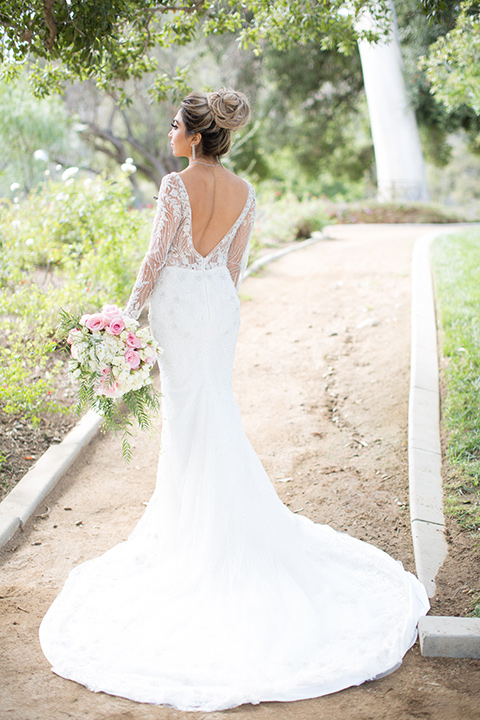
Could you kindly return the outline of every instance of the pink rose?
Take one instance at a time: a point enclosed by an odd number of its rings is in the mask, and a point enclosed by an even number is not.
[[[101,312],[107,323],[113,319],[122,316],[122,310],[115,305],[103,305]]]
[[[103,378],[108,378],[111,372],[111,368],[107,366],[102,368],[100,373],[103,380]]]
[[[128,349],[124,355],[125,360],[131,369],[134,370],[139,367],[141,363],[141,359],[137,351],[133,349]]]
[[[96,394],[114,398],[119,396],[119,386],[118,382],[109,383],[108,381],[106,382],[101,382],[96,390]]]
[[[129,332],[127,336],[126,341],[127,346],[134,349],[139,348],[141,348],[143,343],[142,342],[133,332]]]
[[[155,362],[156,358],[150,356],[145,358],[145,363],[149,365],[153,365]]]
[[[125,328],[125,324],[121,316],[116,316],[110,320],[109,324],[106,328],[106,333],[113,335],[119,335]]]
[[[92,332],[99,332],[105,328],[105,321],[101,313],[95,313],[90,315],[86,316],[85,323],[86,327]]]

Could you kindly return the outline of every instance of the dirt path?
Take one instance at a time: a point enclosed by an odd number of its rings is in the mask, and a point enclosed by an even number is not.
[[[410,258],[413,240],[421,231],[411,226],[335,227],[334,238],[297,252],[269,266],[257,277],[248,279],[242,288],[242,327],[235,368],[235,388],[248,434],[265,465],[281,498],[293,510],[374,543],[414,570],[407,504],[407,416],[409,349]],[[62,482],[33,523],[4,551],[0,590],[1,633],[0,648],[0,720],[60,720],[66,718],[89,720],[185,720],[189,718],[252,720],[390,720],[416,718],[455,720],[480,718],[478,661],[421,658],[417,647],[408,653],[401,669],[386,678],[319,699],[292,703],[265,703],[212,714],[185,713],[94,693],[53,675],[40,650],[37,635],[39,622],[73,566],[98,554],[129,535],[154,487],[157,443],[139,435],[131,467],[122,462],[118,440],[109,436],[96,439]]]

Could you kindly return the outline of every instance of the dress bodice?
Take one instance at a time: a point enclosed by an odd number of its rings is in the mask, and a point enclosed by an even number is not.
[[[129,316],[137,318],[154,289],[162,267],[173,266],[201,271],[221,266],[226,266],[236,287],[239,287],[248,259],[249,244],[255,217],[255,194],[252,186],[248,182],[248,195],[243,210],[233,225],[207,256],[202,256],[194,247],[192,233],[192,216],[189,198],[186,188],[179,174],[174,172],[165,176],[160,186],[157,209],[149,247],[143,262],[126,308],[126,312]]]

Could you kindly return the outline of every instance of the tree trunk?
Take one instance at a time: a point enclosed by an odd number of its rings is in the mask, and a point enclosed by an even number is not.
[[[378,197],[381,201],[397,200],[404,201],[428,201],[428,192],[425,173],[425,167],[416,118],[408,99],[403,72],[403,66],[393,0],[391,0],[392,22],[388,38],[374,45],[364,41],[359,42],[359,46],[366,96],[368,105],[377,171]],[[372,27],[372,20],[366,16],[362,21],[365,25]]]

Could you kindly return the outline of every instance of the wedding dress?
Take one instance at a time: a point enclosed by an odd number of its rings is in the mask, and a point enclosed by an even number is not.
[[[395,670],[416,637],[417,619],[429,610],[425,588],[394,559],[372,546],[292,513],[279,500],[258,458],[245,435],[230,382],[239,324],[239,300],[236,292],[245,264],[255,211],[254,189],[249,186],[245,208],[231,229],[206,258],[193,249],[189,196],[180,176],[174,172],[163,179],[151,243],[126,311],[135,317],[149,298],[151,329],[165,351],[160,360],[164,421],[156,490],[144,514],[128,540],[74,569],[41,624],[41,646],[55,673],[96,690],[148,703],[165,704],[184,710],[217,711],[250,702],[296,700],[328,694]]]

